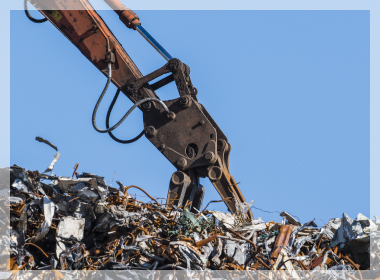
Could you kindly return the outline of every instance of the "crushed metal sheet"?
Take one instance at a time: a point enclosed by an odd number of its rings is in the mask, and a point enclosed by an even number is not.
[[[42,138],[37,136],[36,139],[38,141],[44,143],[48,145],[57,151],[50,165],[49,166],[43,173],[49,172],[53,170],[54,166],[58,160],[60,156],[60,153],[58,152],[58,148],[50,142]]]
[[[280,212],[280,216],[285,217],[287,219],[288,223],[293,225],[300,226],[302,225],[292,216],[288,213],[284,211],[281,214]]]
[[[236,214],[205,210],[193,214],[187,206],[175,207],[169,210],[153,199],[151,203],[143,203],[124,191],[129,189],[121,184],[120,190],[106,184],[104,177],[89,173],[76,174],[76,179],[72,177],[53,176],[25,170],[17,166],[10,167],[9,198],[0,198],[0,208],[10,212],[10,226],[8,235],[0,236],[0,250],[11,255],[12,269],[29,270],[126,270],[133,271],[173,269],[184,270],[191,276],[194,272],[189,270],[241,270],[256,271],[270,270],[269,276],[284,279],[302,279],[306,274],[309,279],[322,271],[334,271],[336,277],[340,275],[338,271],[356,271],[369,268],[370,261],[380,261],[380,256],[373,250],[380,250],[379,219],[371,220],[361,214],[354,220],[344,213],[342,218],[332,219],[319,230],[313,220],[302,224],[285,212],[280,213],[285,219],[285,223],[265,222],[260,218],[253,220],[242,219],[242,214],[252,204],[241,204]],[[310,270],[310,274],[300,270]]]
[[[57,229],[57,237],[65,239],[70,239],[80,241],[83,239],[84,233],[84,229],[85,219],[83,218],[79,218],[79,219],[69,216],[67,216],[62,219],[59,223]]]
[[[30,242],[37,242],[43,239],[47,234],[51,226],[53,217],[54,217],[55,208],[55,204],[49,198],[45,197],[44,197],[42,201],[43,205],[43,214],[45,218],[44,221],[32,238]]]
[[[228,213],[223,213],[215,211],[209,211],[218,221],[222,223],[228,228],[233,228],[235,224],[235,218],[232,214]]]

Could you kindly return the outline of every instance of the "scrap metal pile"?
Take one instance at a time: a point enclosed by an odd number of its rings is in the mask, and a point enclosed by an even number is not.
[[[0,245],[2,253],[9,252],[10,258],[9,268],[15,270],[28,270],[32,269],[49,270],[53,269],[68,270],[263,270],[286,270],[292,273],[298,270],[324,270],[328,269],[347,270],[369,269],[371,258],[380,259],[377,253],[370,254],[370,237],[374,238],[372,253],[380,248],[379,220],[373,221],[360,214],[354,221],[344,214],[342,218],[332,219],[326,225],[319,229],[313,221],[301,224],[286,212],[281,213],[283,223],[265,222],[259,218],[252,221],[243,218],[250,204],[240,204],[236,214],[223,213],[206,209],[192,214],[186,206],[170,210],[137,186],[125,187],[118,181],[120,188],[109,187],[102,177],[88,173],[76,174],[76,178],[72,177],[58,177],[25,170],[17,166],[9,168],[11,178],[9,198],[1,198],[0,204],[1,210],[10,212],[8,234],[1,237]],[[133,198],[129,193],[137,187],[151,199],[150,203],[144,203]]]

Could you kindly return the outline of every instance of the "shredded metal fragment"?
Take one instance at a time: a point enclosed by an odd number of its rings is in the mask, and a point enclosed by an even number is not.
[[[10,266],[16,270],[114,270],[142,271],[171,270],[184,270],[187,276],[193,276],[196,271],[227,270],[263,271],[267,269],[271,273],[259,275],[271,279],[278,277],[284,279],[314,279],[315,275],[322,271],[357,271],[369,268],[370,262],[375,260],[380,264],[380,255],[373,252],[380,249],[379,219],[371,220],[360,213],[354,220],[344,213],[341,218],[332,219],[319,230],[313,220],[302,224],[285,211],[280,214],[286,218],[285,223],[265,222],[260,219],[249,221],[242,219],[243,205],[240,210],[233,214],[207,210],[193,212],[186,206],[175,207],[168,209],[142,188],[120,184],[118,190],[106,184],[104,177],[89,173],[75,173],[76,177],[53,176],[25,170],[17,166],[10,167],[9,197],[0,198],[0,208],[2,212],[10,211],[10,235],[0,237],[0,248],[10,254]],[[143,192],[152,200],[148,203],[143,203],[127,193],[132,188],[137,188]],[[335,272],[330,277],[337,277],[343,274]],[[299,270],[308,270],[307,274]],[[50,184],[46,184],[46,180],[50,180]]]
[[[58,160],[60,156],[60,153],[58,152],[58,148],[50,142],[42,138],[37,136],[36,139],[38,141],[44,143],[48,145],[54,149],[56,150],[56,152],[55,156],[54,156],[52,161],[49,166],[43,173],[49,172],[53,170],[54,166]]]

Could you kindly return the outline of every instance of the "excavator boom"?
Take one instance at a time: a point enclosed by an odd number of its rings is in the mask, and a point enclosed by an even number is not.
[[[108,133],[115,139],[111,132],[124,120],[133,109],[137,107],[143,112],[144,130],[140,136],[144,133],[149,140],[177,169],[171,177],[168,194],[167,207],[173,207],[186,206],[193,211],[200,210],[204,194],[204,188],[198,179],[208,177],[232,213],[238,211],[240,202],[244,204],[245,200],[228,168],[228,159],[231,148],[227,138],[197,98],[197,90],[193,85],[190,78],[190,67],[168,53],[141,25],[140,20],[134,12],[128,9],[117,0],[105,0],[118,15],[121,21],[129,28],[137,30],[168,62],[164,66],[149,74],[144,76],[137,67],[100,16],[92,7],[87,0],[29,0],[40,12],[78,48],[84,56],[108,78],[106,86],[94,109],[93,124],[96,130],[103,133]],[[107,129],[99,129],[95,123],[96,111],[111,81],[118,89],[117,93],[107,115]],[[134,104],[119,123],[109,129],[109,115],[120,91],[126,95]],[[165,101],[161,101],[154,91],[174,81],[179,93],[179,98]],[[166,74],[170,74],[153,84],[152,81]],[[247,219],[253,219],[252,213],[248,210]],[[129,141],[117,141],[125,144]]]

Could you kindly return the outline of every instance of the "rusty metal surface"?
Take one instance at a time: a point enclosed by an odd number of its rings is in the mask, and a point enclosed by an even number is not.
[[[7,198],[0,196],[0,217],[9,211],[9,235],[0,236],[0,248],[3,253],[7,251],[11,259],[0,266],[1,270],[27,271],[32,269],[40,270],[83,270],[87,271],[100,270],[185,270],[210,271],[215,270],[254,271],[269,279],[319,279],[319,273],[325,271],[326,280],[334,276],[336,271],[350,275],[350,279],[365,279],[363,270],[369,269],[368,261],[378,264],[380,259],[375,249],[380,246],[380,222],[369,220],[360,214],[352,221],[353,229],[341,221],[337,228],[332,229],[339,219],[333,219],[321,228],[315,228],[311,220],[298,226],[243,218],[242,208],[232,214],[209,210],[202,210],[197,214],[190,212],[190,203],[169,209],[152,194],[137,186],[125,186],[118,181],[119,189],[115,188],[105,182],[103,177],[88,173],[76,173],[76,178],[41,174],[37,171],[27,171],[17,166],[13,166],[9,169],[11,176],[8,187],[11,195]],[[340,246],[331,245],[338,240],[340,230],[355,232]],[[136,191],[145,195],[149,201],[145,203],[136,199]],[[354,241],[360,241],[361,246],[350,249],[347,245]],[[370,236],[373,240],[371,246],[372,252],[368,251]],[[365,255],[357,254],[366,251]],[[6,226],[1,222],[0,227]],[[263,274],[266,270],[271,273]]]
[[[139,20],[139,18],[134,12],[123,5],[120,1],[116,0],[104,0],[119,16],[120,20],[129,28],[134,29],[136,29],[136,26],[141,24]]]
[[[185,170],[202,166],[207,166],[215,163],[216,159],[217,146],[215,139],[216,131],[193,100],[187,109],[182,103],[183,97],[175,99],[168,101],[164,101],[169,110],[175,114],[175,120],[171,119],[166,116],[166,112],[160,108],[155,108],[144,113],[144,126],[146,130],[146,135],[150,142],[179,170]]]
[[[287,246],[289,242],[290,236],[294,228],[294,226],[292,225],[283,225],[280,230],[279,234],[278,234],[274,245],[274,249],[270,257],[272,259],[277,259],[281,249]]]
[[[69,41],[73,43],[90,62],[107,76],[107,67],[108,63],[107,56],[108,52],[107,47],[109,41],[111,51],[115,54],[115,62],[112,69],[112,81],[118,88],[122,88],[129,80],[142,77],[142,74],[103,20],[96,11],[94,11],[90,3],[85,0],[68,1],[60,0],[29,0],[59,31],[63,33]],[[150,90],[145,88],[132,97],[122,90],[124,94],[134,102],[149,97],[158,97]]]
[[[31,0],[32,4],[74,44],[81,52],[89,60],[101,71],[111,77],[114,84],[135,103],[145,98],[158,98],[151,89],[149,82],[167,73],[171,73],[171,75],[154,84],[153,88],[157,89],[172,81],[176,83],[180,98],[164,102],[171,112],[165,112],[161,107],[157,107],[153,102],[145,103],[139,108],[143,110],[145,134],[152,143],[178,170],[187,171],[191,178],[192,184],[185,188],[184,193],[176,193],[180,200],[179,205],[189,200],[198,211],[201,206],[204,194],[204,188],[199,183],[199,177],[209,177],[222,199],[231,198],[225,201],[232,214],[236,212],[236,203],[244,203],[245,200],[228,169],[228,158],[231,148],[226,137],[204,107],[197,101],[197,91],[190,80],[190,67],[183,63],[178,59],[172,59],[161,68],[145,76],[142,75],[136,66],[101,18],[86,0],[68,1],[58,0],[54,1],[40,0]],[[128,28],[133,24],[138,24],[138,17],[117,0],[108,0],[107,3],[123,18],[128,21]],[[181,190],[171,185],[168,193]],[[107,67],[112,67],[112,75],[108,72]],[[248,214],[252,220],[253,216],[249,209]]]
[[[4,221],[0,226],[8,230],[10,234],[0,237],[0,250],[10,254],[11,258],[0,266],[2,270],[129,270],[162,270],[166,269],[189,270],[245,270],[257,272],[258,278],[279,279],[315,279],[320,271],[344,271],[350,273],[350,279],[364,279],[360,269],[369,269],[370,261],[380,267],[380,255],[374,251],[380,249],[380,221],[376,218],[374,222],[361,214],[354,220],[343,213],[342,219],[333,219],[319,229],[313,221],[302,223],[286,212],[282,211],[283,223],[264,222],[260,219],[254,220],[250,207],[246,202],[228,168],[228,159],[231,149],[228,139],[197,99],[197,92],[190,80],[190,68],[177,59],[171,60],[161,68],[144,77],[137,68],[100,17],[86,0],[58,1],[30,0],[103,74],[109,62],[113,64],[113,82],[135,103],[146,97],[156,97],[151,87],[157,89],[172,81],[176,83],[180,98],[166,101],[169,113],[153,105],[143,106],[145,132],[148,138],[178,169],[172,176],[166,204],[136,185],[126,186],[118,181],[119,189],[107,184],[101,176],[88,173],[77,174],[78,163],[73,174],[68,177],[41,174],[37,171],[27,171],[17,166],[10,167],[9,196],[0,196],[0,214],[9,224],[9,228]],[[222,197],[220,201],[212,201],[201,211],[204,189],[199,182],[199,177],[208,177]],[[223,213],[206,209],[213,202],[225,202],[231,213]],[[146,203],[133,198],[132,190],[142,192],[150,201]],[[170,76],[149,87],[149,82],[170,71]],[[123,10],[121,3],[115,0],[106,0],[118,10]],[[134,14],[130,13],[125,19],[132,28]],[[327,279],[338,278],[336,274],[329,274]],[[46,143],[58,150],[53,144],[42,139]],[[9,210],[10,218],[5,215]]]

